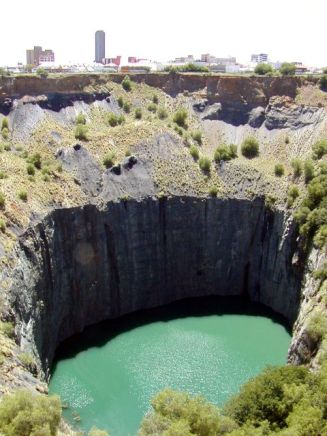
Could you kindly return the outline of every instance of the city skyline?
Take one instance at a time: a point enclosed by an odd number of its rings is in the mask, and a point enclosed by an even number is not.
[[[218,2],[214,0],[202,0],[200,11],[198,3],[190,2],[185,6],[171,0],[166,1],[164,7],[157,12],[146,0],[140,0],[136,4],[128,0],[122,4],[108,5],[106,1],[94,0],[90,9],[84,11],[75,0],[68,3],[62,0],[58,0],[56,9],[51,10],[51,21],[61,25],[49,27],[49,21],[41,19],[45,4],[39,0],[31,0],[27,4],[21,1],[19,18],[15,19],[15,34],[8,45],[3,44],[0,54],[0,65],[15,65],[19,62],[25,63],[25,50],[38,44],[53,49],[56,54],[56,63],[89,63],[94,61],[94,35],[96,30],[102,29],[110,42],[106,48],[106,57],[113,57],[119,54],[125,57],[133,55],[160,61],[165,61],[183,55],[192,54],[199,58],[202,53],[211,53],[217,56],[234,56],[242,63],[248,62],[252,53],[269,53],[270,59],[277,61],[300,61],[308,65],[325,66],[327,62],[323,53],[314,48],[323,40],[324,18],[327,12],[327,6],[325,0],[312,0],[309,8],[301,8],[293,1],[276,0],[268,12],[262,8],[262,3],[258,0],[250,0],[246,3],[237,0],[234,4]],[[4,20],[0,30],[1,41],[5,41],[13,30],[9,20]],[[12,7],[5,3],[2,10],[6,16],[12,15]],[[29,20],[38,22],[36,26],[25,26]]]

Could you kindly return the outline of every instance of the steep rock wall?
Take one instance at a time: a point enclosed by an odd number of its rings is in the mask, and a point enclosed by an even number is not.
[[[282,212],[272,212],[266,209],[263,200],[203,199],[173,197],[168,199],[151,199],[110,202],[102,211],[92,204],[81,208],[55,210],[40,223],[26,232],[21,238],[16,250],[18,261],[11,296],[17,319],[17,328],[22,348],[33,351],[40,359],[44,373],[48,373],[57,346],[64,339],[82,330],[87,325],[142,309],[154,307],[183,298],[210,295],[245,295],[253,301],[263,303],[286,317],[290,323],[294,322],[298,312],[301,271],[292,262],[296,248],[296,236],[294,226]]]

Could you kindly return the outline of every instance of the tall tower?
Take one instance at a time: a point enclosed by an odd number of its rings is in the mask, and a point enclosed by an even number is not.
[[[102,63],[102,59],[105,58],[105,32],[101,30],[97,30],[95,34],[95,62],[100,63]]]

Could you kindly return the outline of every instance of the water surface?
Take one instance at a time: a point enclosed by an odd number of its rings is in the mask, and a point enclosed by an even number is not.
[[[211,299],[182,302],[171,306],[109,322],[87,329],[83,334],[67,342],[61,347],[50,384],[50,392],[58,394],[69,407],[64,413],[66,418],[85,431],[95,425],[110,432],[111,436],[136,435],[142,418],[150,407],[150,401],[154,394],[166,387],[203,395],[210,401],[221,406],[245,381],[257,374],[268,364],[284,364],[291,336],[284,326],[272,319],[266,311],[236,302],[228,302],[213,298]],[[76,424],[73,418],[78,415],[82,419]]]

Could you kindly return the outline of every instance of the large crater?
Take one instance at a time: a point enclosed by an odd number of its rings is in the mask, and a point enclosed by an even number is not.
[[[266,208],[263,197],[251,200],[208,198],[172,197],[110,202],[103,207],[92,205],[75,208],[55,210],[34,227],[30,227],[20,239],[17,249],[18,260],[11,296],[17,319],[21,346],[38,356],[44,375],[48,376],[57,346],[66,338],[83,330],[85,326],[143,309],[155,307],[185,298],[213,295],[224,296],[242,295],[252,301],[262,303],[285,317],[291,325],[295,320],[299,309],[302,269],[296,261],[296,231],[292,219],[284,212]]]

